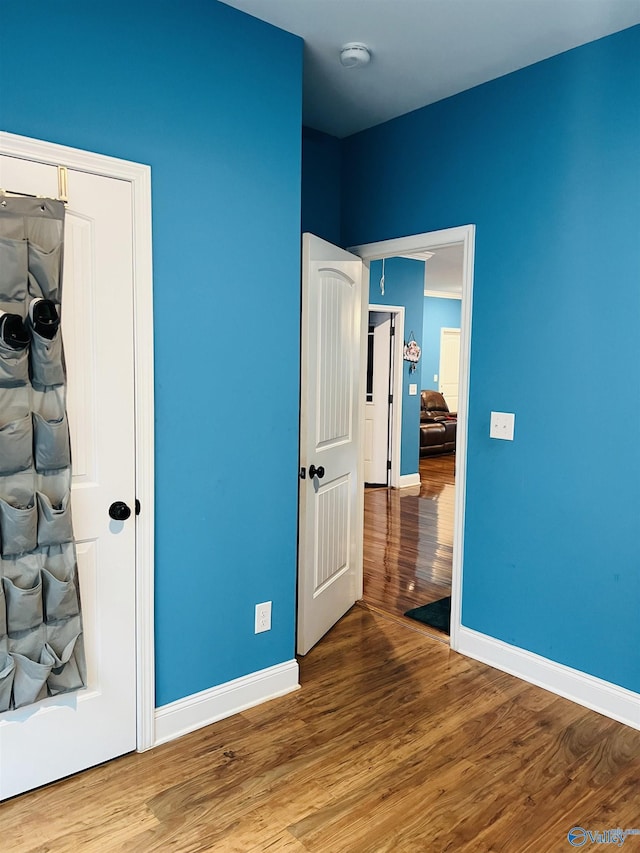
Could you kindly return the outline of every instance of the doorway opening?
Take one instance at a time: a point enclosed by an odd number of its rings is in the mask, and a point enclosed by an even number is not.
[[[431,564],[426,586],[430,586],[430,601],[448,591],[450,582],[451,602],[450,646],[456,650],[461,611],[462,565],[466,476],[466,451],[474,245],[475,228],[471,225],[355,247],[351,250],[364,259],[367,273],[373,261],[399,256],[425,260],[438,250],[452,250],[459,254],[461,261],[457,423],[455,452],[439,455],[420,454],[419,423],[415,423],[415,440],[418,444],[418,472],[403,472],[399,486],[413,481],[413,485],[398,489],[386,488],[364,498],[373,497],[384,517],[384,545],[380,541],[380,519],[371,521],[371,533],[377,537],[378,589],[370,589],[370,598],[384,601],[385,594],[398,595],[400,585],[405,584],[405,593],[412,593],[420,579],[416,574],[416,556],[420,550],[421,539],[430,540],[431,552],[427,557]],[[415,394],[422,390],[439,390],[439,370],[429,381],[426,374],[410,384],[407,393]],[[388,571],[392,565],[406,569],[395,576]],[[365,272],[363,300],[368,297],[368,277]],[[426,285],[425,295],[436,295]],[[366,444],[363,440],[363,460]],[[362,405],[367,406],[364,394]],[[451,381],[450,370],[446,382]]]
[[[390,486],[391,452],[393,398],[392,379],[393,357],[393,340],[395,332],[395,318],[390,312],[373,309],[369,306],[367,345],[367,358],[364,447],[364,475],[365,487]]]
[[[363,452],[364,466],[363,472],[365,487],[388,487],[397,488],[401,485],[400,470],[402,414],[402,349],[404,337],[404,306],[369,304],[367,343]]]

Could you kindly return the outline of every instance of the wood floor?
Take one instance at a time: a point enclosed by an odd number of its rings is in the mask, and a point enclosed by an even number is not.
[[[640,733],[448,650],[446,645],[361,607],[355,607],[301,662],[302,689],[141,755],[133,754],[0,805],[0,850],[15,853],[191,853],[437,853],[554,853],[570,849],[566,833],[577,824],[588,830],[639,827]],[[630,852],[640,839],[628,838]]]
[[[639,828],[640,733],[451,651],[441,638],[427,636],[401,615],[406,609],[446,595],[450,587],[453,510],[453,457],[441,457],[421,463],[422,487],[401,492],[367,491],[366,501],[366,607],[355,606],[300,663],[302,689],[141,755],[132,754],[0,805],[0,853],[288,853],[552,853],[571,849],[566,835],[574,825],[592,831]],[[626,840],[630,851],[638,839]]]
[[[449,595],[451,590],[455,480],[455,454],[420,459],[421,486],[404,489],[365,489],[364,522],[364,602],[373,608],[402,619],[406,610],[429,603]],[[415,626],[415,620],[408,620]]]

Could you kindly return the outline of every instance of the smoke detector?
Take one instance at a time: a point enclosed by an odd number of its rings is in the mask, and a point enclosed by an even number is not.
[[[361,43],[348,43],[341,48],[340,55],[340,61],[343,66],[349,68],[366,66],[370,61],[371,57],[370,51],[367,46]]]

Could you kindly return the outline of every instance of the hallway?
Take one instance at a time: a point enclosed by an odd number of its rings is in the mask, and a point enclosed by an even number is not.
[[[455,483],[455,454],[420,459],[421,485],[403,489],[365,488],[364,531],[364,603],[373,609],[401,618],[406,610],[432,602],[451,594],[451,582]],[[407,620],[414,626],[419,625],[413,620]]]

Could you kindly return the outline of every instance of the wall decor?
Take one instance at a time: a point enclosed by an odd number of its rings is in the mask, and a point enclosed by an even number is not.
[[[414,337],[413,331],[411,330],[408,341],[405,342],[403,353],[404,360],[410,362],[409,371],[411,373],[415,372],[417,364],[419,361],[421,353],[421,349]]]

